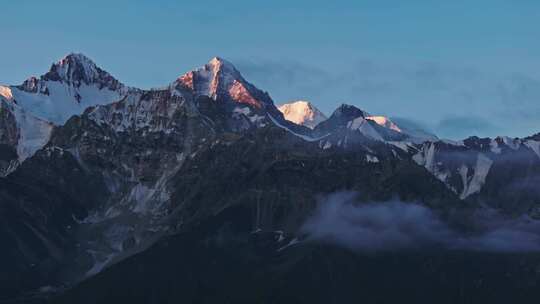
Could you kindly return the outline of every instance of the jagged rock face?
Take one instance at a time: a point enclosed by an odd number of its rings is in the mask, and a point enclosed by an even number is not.
[[[322,146],[339,146],[350,141],[351,136],[355,137],[361,134],[365,137],[375,140],[383,142],[402,145],[419,144],[426,142],[431,142],[439,140],[437,137],[421,130],[415,130],[399,126],[388,118],[383,116],[373,116],[351,105],[343,104],[334,111],[330,118],[315,127],[314,133],[320,136],[331,133],[335,140],[323,143]]]
[[[302,140],[276,128],[266,128],[246,135],[233,142],[221,141],[200,151],[194,158],[188,160],[174,178],[175,190],[172,195],[172,203],[177,206],[176,214],[181,217],[180,222],[186,225],[217,213],[232,206],[241,205],[249,209],[252,216],[248,221],[252,230],[260,229],[267,231],[281,230],[294,234],[315,205],[317,195],[344,190],[359,191],[363,200],[383,201],[396,196],[408,201],[420,200],[429,205],[442,207],[445,203],[449,209],[459,206],[458,198],[426,171],[411,162],[403,161],[393,155],[389,147],[372,145],[370,152],[359,151],[347,152],[328,152],[317,148],[317,143],[307,144]],[[375,151],[387,156],[376,162],[372,161],[369,155]]]
[[[16,161],[17,163],[17,146],[19,135],[16,122],[15,117],[7,101],[0,97],[0,176],[4,176],[11,171],[11,168]]]
[[[358,191],[359,202],[388,200],[396,197],[426,205],[448,220],[465,222],[471,209],[480,208],[486,203],[513,215],[540,213],[538,185],[540,137],[536,136],[524,139],[497,138],[493,140],[473,138],[458,143],[436,140],[420,141],[399,126],[376,118],[353,106],[343,105],[312,130],[286,120],[268,95],[247,82],[231,64],[217,57],[200,69],[187,73],[166,88],[147,91],[127,88],[82,56],[70,55],[52,67],[47,75],[30,80],[21,87],[0,87],[0,165],[12,172],[0,181],[0,236],[11,250],[2,251],[0,286],[28,289],[63,282],[72,283],[100,272],[111,264],[119,263],[172,233],[190,233],[200,228],[224,242],[237,240],[236,235],[227,235],[228,224],[238,225],[242,238],[261,228],[264,241],[274,251],[284,246],[283,239],[292,242],[305,218],[313,211],[317,195],[346,190]],[[58,123],[54,126],[38,117],[46,117]],[[21,166],[15,169],[11,166],[13,159]],[[46,106],[50,102],[57,103],[51,109]]]
[[[0,143],[4,145],[16,146],[18,141],[18,131],[16,127],[16,120],[15,116],[12,111],[10,104],[4,99],[0,97]]]
[[[323,276],[329,284],[336,283],[336,277],[328,273],[328,266],[347,277],[341,279],[340,300],[344,302],[361,296],[357,283],[360,277],[373,287],[362,287],[375,300],[386,299],[391,303],[399,299],[382,291],[374,296],[372,290],[398,269],[407,274],[392,284],[399,284],[409,298],[417,293],[409,291],[420,281],[436,289],[431,295],[422,294],[421,299],[437,299],[442,294],[452,295],[455,287],[466,288],[471,299],[484,299],[493,293],[493,288],[507,286],[509,273],[529,283],[528,287],[520,290],[529,296],[538,294],[539,277],[534,271],[539,258],[526,255],[510,256],[494,254],[457,252],[440,254],[428,252],[394,253],[387,255],[360,255],[333,247],[305,242],[295,243],[293,238],[298,227],[314,205],[314,194],[346,189],[357,190],[363,200],[386,200],[392,192],[405,200],[422,201],[437,210],[454,209],[442,211],[451,214],[463,207],[452,193],[426,171],[412,163],[390,156],[377,163],[366,161],[365,154],[358,151],[331,153],[316,149],[316,143],[309,144],[283,130],[275,128],[264,128],[232,141],[219,141],[214,145],[208,146],[187,161],[174,179],[175,189],[172,198],[175,208],[173,222],[180,223],[180,234],[165,238],[150,249],[112,267],[57,299],[58,303],[84,302],[89,294],[103,302],[114,302],[117,297],[129,296],[132,301],[143,303],[151,298],[147,292],[130,293],[134,285],[150,289],[160,301],[201,300],[207,288],[212,288],[219,296],[206,298],[210,303],[227,295],[236,301],[291,301],[299,289],[305,288],[308,297],[312,296],[311,289],[321,290],[309,300],[323,302],[336,297],[320,285]],[[282,290],[277,297],[268,292],[268,286]],[[124,283],[116,284],[115,290],[106,290],[106,286],[119,281]],[[194,277],[204,283],[202,287],[192,282]],[[511,298],[513,291],[503,295],[505,300]],[[314,272],[319,279],[308,282]],[[471,261],[475,261],[474,271],[468,268]],[[369,275],[361,275],[366,269],[370,269]],[[381,282],[373,284],[374,275]],[[159,278],[149,283],[147,277]],[[289,291],[293,285],[297,288],[294,293]],[[250,292],[262,286],[261,292]],[[478,279],[483,281],[482,287],[478,287]],[[463,280],[463,271],[468,274]],[[214,261],[209,267],[207,261]]]
[[[5,188],[0,189],[9,200],[11,208],[5,214],[32,212],[41,215],[15,216],[9,220],[10,225],[21,231],[9,238],[14,242],[21,242],[30,248],[43,243],[54,250],[34,249],[41,253],[35,259],[26,254],[18,253],[10,257],[16,260],[16,265],[27,265],[21,269],[14,266],[14,270],[31,271],[26,266],[34,264],[37,273],[32,282],[44,282],[47,272],[51,281],[60,280],[78,280],[87,275],[95,274],[113,258],[132,249],[139,248],[156,236],[166,231],[167,227],[160,228],[159,220],[168,213],[169,190],[168,186],[169,176],[174,174],[185,159],[191,155],[201,145],[211,142],[215,131],[197,110],[193,103],[166,90],[146,92],[109,105],[89,109],[83,116],[71,118],[64,126],[55,129],[48,145],[27,161],[17,170],[6,178]],[[29,210],[20,204],[21,198],[19,193],[28,193],[13,186],[18,183],[25,185],[36,194],[27,198]],[[25,237],[27,221],[41,225],[34,236]],[[58,269],[70,269],[70,273],[52,273]],[[13,273],[7,271],[1,281],[8,280]],[[48,222],[54,223],[58,228],[48,227]],[[13,280],[15,285],[21,281]]]
[[[12,175],[6,181],[21,180],[33,170],[39,172],[36,178],[24,182],[31,187],[35,184],[60,183],[52,188],[59,197],[54,205],[44,205],[50,215],[41,221],[54,220],[60,227],[50,230],[44,225],[41,235],[62,253],[56,256],[56,251],[44,251],[41,259],[49,262],[53,270],[69,268],[70,274],[59,273],[57,279],[73,280],[99,272],[107,265],[144,248],[164,234],[178,232],[231,206],[242,205],[255,216],[246,219],[253,228],[281,230],[293,234],[315,205],[316,194],[348,189],[361,191],[366,199],[387,199],[394,193],[405,199],[426,198],[426,204],[441,205],[458,199],[428,173],[411,162],[403,164],[382,146],[371,146],[372,151],[376,150],[389,157],[377,162],[371,161],[367,154],[356,152],[345,155],[327,153],[286,130],[273,126],[242,133],[229,133],[226,120],[220,122],[219,109],[212,100],[201,98],[193,101],[165,90],[147,92],[110,105],[91,108],[80,117],[72,117],[65,126],[56,128],[47,147],[34,156]],[[63,207],[76,194],[81,193],[81,201],[68,208]],[[12,225],[24,227],[24,218],[16,217]],[[30,204],[39,205],[39,195],[30,198]],[[6,186],[5,196],[13,196],[12,188]],[[76,247],[69,240],[86,240]],[[87,194],[78,187],[87,182]],[[80,176],[74,177],[64,171],[79,172]],[[18,259],[21,263],[29,263],[22,254]],[[142,115],[152,108],[154,115]],[[427,184],[432,194],[425,194]],[[38,262],[39,269],[49,269]],[[404,178],[413,174],[416,178]],[[55,241],[57,234],[61,241]],[[29,243],[36,242],[30,237]]]
[[[84,84],[88,85],[93,84],[98,84],[99,89],[107,88],[113,91],[120,91],[125,89],[125,86],[105,71],[98,67],[87,57],[81,54],[70,54],[58,62],[52,65],[50,71],[43,75],[41,79],[45,81],[54,81],[67,83],[75,87],[79,87]],[[26,87],[24,83],[22,87]]]
[[[3,132],[5,136],[11,136],[10,143],[2,147],[5,155],[0,165],[0,176],[4,176],[15,170],[18,165],[45,145],[49,139],[54,124],[60,125],[65,123],[72,115],[82,114],[87,107],[99,104],[109,104],[139,90],[126,87],[108,73],[96,66],[90,59],[80,54],[70,54],[58,62],[52,65],[50,71],[38,78],[32,77],[19,86],[0,86],[0,106],[3,110]],[[12,149],[15,149],[17,157],[13,157]]]
[[[273,103],[267,94],[259,90],[251,84],[247,82],[235,68],[232,64],[220,58],[214,57],[208,64],[197,70],[189,72],[179,78],[176,83],[190,89],[197,96],[207,96],[215,100],[219,99],[232,101],[241,104],[246,104],[260,109]]]
[[[60,266],[71,259],[71,253],[75,251],[80,241],[75,235],[76,223],[74,219],[86,217],[87,213],[106,197],[107,190],[99,177],[82,169],[71,154],[57,148],[48,148],[39,151],[5,179],[0,177],[0,238],[5,249],[1,251],[0,256],[2,263],[0,298],[26,291],[32,290],[49,282],[58,282]]]
[[[15,169],[19,162],[25,159],[47,143],[53,124],[62,125],[72,116],[81,114],[87,107],[108,104],[127,98],[129,107],[134,107],[133,101],[145,94],[155,94],[125,86],[82,54],[70,54],[52,66],[49,72],[38,78],[32,77],[20,86],[0,86],[0,94],[8,105],[15,119],[19,134],[18,138],[21,143],[17,145],[10,145],[18,151],[18,162],[11,161],[12,153],[6,150],[6,160],[2,165],[3,176]],[[209,121],[218,124],[220,128],[235,132],[266,126],[274,121],[301,134],[307,134],[308,130],[285,121],[267,93],[261,91],[246,81],[230,63],[218,58],[215,58],[202,68],[182,76],[167,89],[159,90],[160,94],[173,94],[192,101],[202,112],[207,111],[212,117]],[[139,104],[137,112],[129,111],[128,115],[136,115],[136,117],[123,118],[141,120],[143,115],[152,116],[162,115],[158,104],[155,108],[145,108],[146,104]],[[115,128],[123,127],[115,124]],[[13,141],[14,135],[10,133]]]
[[[381,126],[363,111],[353,106],[347,105],[341,105],[329,118],[316,126],[313,133],[320,137],[319,144],[320,148],[325,149],[335,148],[340,149],[365,149],[367,145],[376,143],[383,145],[393,142],[408,142],[409,137],[405,134],[399,132],[385,126]]]
[[[247,231],[250,227],[241,220],[249,215],[249,211],[237,207],[226,210],[183,233],[165,238],[148,250],[106,270],[101,274],[53,299],[51,303],[116,303],[120,300],[135,303],[161,302],[166,303],[180,302],[215,303],[226,299],[234,303],[346,303],[357,302],[359,298],[368,303],[399,303],[405,299],[414,303],[458,303],[465,299],[471,303],[506,303],[516,301],[523,303],[533,303],[540,295],[539,289],[540,277],[536,269],[540,261],[537,254],[505,254],[478,252],[436,252],[424,251],[363,254],[330,245],[306,242],[295,243],[279,232],[259,231]]]
[[[516,214],[527,213],[538,216],[538,204],[540,197],[540,192],[535,190],[535,185],[540,178],[540,155],[537,151],[540,142],[530,139],[514,139],[499,137],[495,139],[471,137],[461,142],[445,142],[441,141],[429,143],[418,146],[418,150],[412,149],[413,158],[418,164],[423,166],[462,198],[493,206],[508,213]]]
[[[323,132],[328,130],[332,130],[341,127],[345,126],[351,121],[357,118],[364,118],[368,115],[365,112],[355,107],[350,105],[342,104],[337,108],[327,120],[319,124],[316,130],[323,130]]]
[[[389,146],[394,156],[411,159],[426,169],[463,200],[471,201],[474,205],[487,205],[503,211],[504,213],[517,215],[526,213],[535,217],[540,214],[540,192],[533,187],[540,179],[540,140],[534,136],[523,139],[515,139],[504,137],[482,139],[474,137],[458,142],[441,140],[434,138],[424,141],[415,136],[375,121],[364,112],[352,106],[342,105],[330,118],[317,126],[314,131],[317,135],[322,137],[319,141],[319,147],[326,150],[339,149],[365,151],[371,161],[376,162],[387,157],[372,149],[376,144]]]
[[[308,129],[294,124],[284,119],[282,113],[277,109],[268,93],[261,91],[243,78],[239,71],[236,70],[232,64],[220,58],[215,57],[207,64],[201,68],[187,73],[180,77],[170,86],[182,92],[188,92],[192,94],[194,99],[201,97],[208,97],[220,104],[223,110],[230,115],[236,117],[237,124],[232,121],[231,128],[237,131],[255,127],[263,127],[269,124],[273,124],[274,121],[300,134],[310,134]],[[244,119],[237,119],[242,116]]]

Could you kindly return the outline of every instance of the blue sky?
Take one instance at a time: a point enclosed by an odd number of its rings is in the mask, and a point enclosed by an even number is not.
[[[165,85],[186,71],[203,64],[214,56],[221,56],[234,63],[247,79],[262,89],[268,90],[277,104],[296,99],[308,99],[328,114],[340,103],[350,103],[370,112],[410,120],[447,137],[458,138],[469,135],[490,136],[497,135],[526,136],[540,131],[540,1],[518,0],[437,1],[431,0],[387,1],[280,1],[183,1],[161,0],[71,1],[63,0],[39,1],[3,1],[0,17],[0,83],[17,84],[29,76],[44,73],[52,63],[72,51],[84,53],[126,84],[146,88]]]

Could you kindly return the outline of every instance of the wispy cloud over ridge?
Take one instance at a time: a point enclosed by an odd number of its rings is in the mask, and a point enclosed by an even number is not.
[[[302,229],[309,240],[337,244],[354,250],[372,252],[392,250],[406,250],[424,248],[451,250],[462,250],[500,252],[517,252],[540,251],[540,222],[526,217],[515,219],[504,219],[490,209],[474,218],[475,224],[481,227],[479,232],[468,234],[453,229],[429,209],[421,205],[394,201],[378,203],[359,204],[355,202],[355,193],[347,192],[339,192],[320,199],[318,208],[313,216],[306,221]]]

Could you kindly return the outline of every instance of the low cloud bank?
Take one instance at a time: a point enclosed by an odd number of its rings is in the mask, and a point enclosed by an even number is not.
[[[360,204],[355,204],[354,193],[335,193],[324,198],[319,202],[319,206],[314,215],[304,223],[302,230],[310,240],[327,242],[362,251],[408,250],[428,247],[433,248],[501,252],[517,252],[540,251],[540,222],[524,217],[517,219],[505,220],[494,212],[488,212],[476,218],[477,224],[483,228],[481,233],[473,235],[466,235],[452,229],[428,208],[420,205],[395,201],[382,203]]]

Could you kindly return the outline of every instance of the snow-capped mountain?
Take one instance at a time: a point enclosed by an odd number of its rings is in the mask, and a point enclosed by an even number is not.
[[[410,149],[413,154],[412,159],[420,165],[424,167],[462,199],[482,194],[494,201],[501,201],[508,204],[523,195],[528,195],[526,189],[533,186],[540,177],[540,150],[540,137],[534,136],[523,139],[505,137],[487,138],[470,137],[462,141],[440,141],[428,142]],[[499,184],[498,178],[505,179],[515,179],[511,182]],[[522,203],[521,208],[527,209],[526,204]]]
[[[129,89],[82,55],[71,54],[53,66],[46,75],[30,79],[20,86],[0,87],[0,168],[5,176],[0,178],[0,238],[10,251],[2,251],[0,285],[17,284],[13,277],[29,279],[31,287],[77,281],[107,270],[108,266],[152,248],[170,249],[160,241],[171,235],[183,237],[201,232],[190,244],[203,240],[206,247],[215,239],[218,247],[224,244],[234,249],[228,256],[235,257],[254,239],[263,241],[263,248],[286,255],[288,246],[302,246],[300,228],[302,221],[313,212],[319,195],[343,190],[358,191],[367,200],[386,200],[395,197],[424,204],[446,214],[459,214],[470,205],[479,208],[487,205],[513,215],[540,216],[540,193],[537,189],[540,173],[540,134],[519,140],[503,137],[492,139],[471,138],[457,142],[446,141],[383,116],[372,115],[352,105],[340,105],[327,120],[312,104],[297,102],[277,108],[268,94],[247,81],[231,63],[217,57],[198,69],[188,72],[165,87],[149,90]],[[163,263],[171,263],[170,256],[165,254]],[[193,248],[181,243],[182,250]],[[261,264],[268,265],[263,256]]]
[[[230,62],[218,57],[214,57],[206,64],[200,68],[189,72],[179,77],[175,84],[183,86],[189,89],[197,96],[207,96],[215,100],[219,99],[230,100],[239,104],[250,105],[258,108],[262,108],[271,102],[269,96],[256,88],[242,77],[240,73]]]
[[[416,144],[427,142],[438,141],[437,137],[427,132],[420,130],[413,130],[405,126],[402,127],[387,117],[372,115],[352,105],[342,104],[332,114],[328,119],[318,124],[314,129],[315,134],[319,135],[326,134],[335,134],[329,137],[335,137],[337,146],[346,145],[351,138],[351,135],[360,134],[369,139],[400,146]],[[330,147],[332,143],[326,142],[322,146]],[[342,135],[334,135],[340,133]]]
[[[284,104],[278,107],[278,108],[283,114],[286,120],[290,121],[299,125],[305,126],[311,129],[314,129],[316,125],[323,121],[327,119],[327,117],[311,103],[307,101],[300,100]]]
[[[0,93],[7,99],[14,102],[27,112],[35,116],[58,125],[66,122],[71,116],[81,114],[87,107],[99,104],[107,104],[121,99],[129,93],[129,89],[109,74],[97,66],[93,61],[81,54],[70,54],[53,64],[48,72],[38,78],[32,77],[26,80],[22,85],[14,86],[4,86],[0,88]]]
[[[178,78],[170,87],[181,94],[188,94],[192,95],[194,100],[201,97],[207,97],[217,102],[222,109],[235,119],[230,122],[230,126],[239,129],[248,129],[252,127],[262,127],[274,121],[293,129],[299,129],[299,128],[285,120],[275,105],[268,93],[260,90],[243,78],[241,74],[230,62],[218,57],[215,57],[202,67],[186,73]],[[299,133],[307,132],[300,128]]]
[[[392,121],[387,117],[383,116],[367,116],[366,119],[371,120],[375,122],[381,126],[388,128],[397,132],[402,132],[404,131],[400,128]]]
[[[362,142],[361,138],[354,138],[358,135],[365,138],[385,143],[392,142],[415,142],[419,140],[405,132],[395,124],[385,117],[381,116],[374,116],[352,105],[342,104],[332,114],[328,119],[320,123],[315,127],[314,131],[316,135],[328,134],[332,135],[327,138],[322,146],[328,147],[333,146],[346,146],[351,141]],[[330,142],[333,137],[334,144]]]
[[[67,219],[89,235],[86,242],[71,252],[92,267],[83,267],[80,275],[92,275],[100,271],[116,259],[152,242],[159,235],[175,229],[176,224],[165,222],[166,216],[176,208],[171,197],[175,190],[173,180],[185,163],[212,144],[253,133],[260,129],[273,128],[285,134],[291,133],[295,139],[306,138],[301,133],[310,129],[295,125],[285,120],[268,95],[246,81],[230,63],[215,57],[202,68],[187,73],[193,80],[187,85],[184,77],[163,88],[148,90],[129,89],[129,93],[112,103],[91,105],[82,114],[74,116],[62,125],[58,125],[45,147],[31,159],[48,168],[54,164],[73,171],[98,172],[100,182],[94,185],[94,193],[103,195],[99,197],[89,196],[95,203],[85,206],[88,214]],[[74,77],[69,74],[64,82],[84,86],[84,77]],[[58,202],[69,204],[70,199],[75,205],[78,199],[62,197]],[[35,165],[26,163],[26,167]]]
[[[6,111],[4,118],[4,124],[11,124],[10,128],[17,131],[11,133],[13,138],[10,142],[12,147],[17,151],[17,160],[1,166],[4,175],[12,171],[19,163],[32,155],[46,144],[54,125],[63,125],[71,116],[82,114],[84,110],[90,106],[101,104],[107,104],[124,98],[128,93],[136,90],[128,88],[98,66],[83,54],[70,54],[53,64],[47,73],[38,78],[32,77],[17,86],[0,86],[1,107]]]

